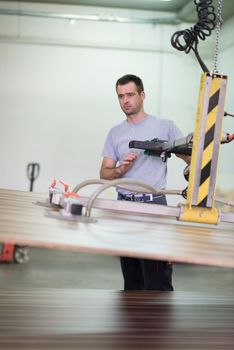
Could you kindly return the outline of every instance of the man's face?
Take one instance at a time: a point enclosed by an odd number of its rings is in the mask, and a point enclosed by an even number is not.
[[[121,108],[126,115],[127,117],[131,117],[133,115],[137,114],[143,107],[143,103],[145,96],[144,92],[143,91],[139,93],[134,82],[130,82],[124,85],[118,85],[117,88],[117,93],[119,101]]]

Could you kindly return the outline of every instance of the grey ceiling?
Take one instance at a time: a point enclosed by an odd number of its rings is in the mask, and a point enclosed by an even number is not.
[[[181,9],[189,0],[66,0],[41,0],[43,1],[26,0],[26,2],[45,2],[50,3],[71,4],[75,5],[98,6],[124,8],[138,9],[147,10],[171,11],[177,11]]]
[[[177,13],[180,19],[190,22],[196,22],[197,16],[194,1],[192,0],[26,0],[22,1],[17,2],[46,3],[80,5],[102,7],[127,8],[144,10],[163,11],[169,11]],[[228,17],[234,16],[234,0],[222,0],[223,4],[222,13],[222,17],[225,21]],[[217,8],[217,0],[213,0],[213,5]],[[6,0],[10,2],[14,0]]]

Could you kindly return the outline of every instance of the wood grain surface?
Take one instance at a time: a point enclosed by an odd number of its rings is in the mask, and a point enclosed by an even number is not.
[[[178,292],[129,292],[98,290],[38,289],[8,289],[0,288],[0,348],[6,350],[30,350],[68,350],[72,349],[107,350],[117,349],[134,350],[152,349],[165,350],[233,350],[234,338],[234,297],[223,294],[223,296],[198,293]]]
[[[50,209],[35,204],[35,202],[46,202],[48,195],[42,194],[1,189],[0,194],[0,242],[12,242],[29,246],[98,253],[120,256],[132,256],[167,260],[178,262],[234,267],[234,224],[204,225],[178,222],[174,219],[167,219],[156,216],[136,215],[115,213],[110,210],[93,209],[92,214],[96,221],[92,223],[69,221],[48,217],[48,211],[58,216],[58,212],[54,212]],[[143,204],[128,202],[136,209],[138,205],[152,206],[152,204]]]

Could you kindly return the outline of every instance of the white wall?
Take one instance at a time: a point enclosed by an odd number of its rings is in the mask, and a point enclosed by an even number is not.
[[[146,24],[129,24],[83,21],[70,26],[68,21],[26,17],[0,16],[0,103],[1,107],[0,118],[0,162],[1,166],[0,179],[0,187],[28,190],[29,182],[26,176],[26,167],[29,162],[38,162],[41,166],[41,173],[34,185],[34,191],[46,191],[53,178],[62,178],[73,187],[78,183],[89,178],[98,178],[101,159],[100,155],[107,132],[112,126],[122,121],[124,117],[119,108],[114,89],[115,81],[122,75],[128,73],[138,74],[143,80],[146,92],[146,109],[149,113],[175,120],[185,134],[193,130],[195,119],[199,85],[201,71],[193,57],[176,51],[170,46],[170,37],[178,29],[174,25],[154,26]],[[182,175],[184,165],[182,161],[174,157],[169,163],[168,188],[184,188],[186,184]],[[56,11],[98,11],[94,8],[72,7],[34,4],[23,4],[20,8]],[[158,13],[130,12],[138,16],[158,16]],[[129,11],[119,10],[119,14],[129,16]],[[229,53],[223,55],[229,63]],[[11,3],[12,8],[17,8],[19,4]],[[9,3],[1,3],[1,6],[9,7]]]

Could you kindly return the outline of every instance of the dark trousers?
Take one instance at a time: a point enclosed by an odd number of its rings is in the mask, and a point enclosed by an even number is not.
[[[154,290],[169,291],[173,291],[172,280],[172,265],[170,262],[154,260],[146,259],[124,257],[120,257],[121,266],[124,282],[124,290]],[[167,205],[165,196],[159,196],[153,199],[151,203]],[[118,199],[121,200],[126,200],[119,194]]]

